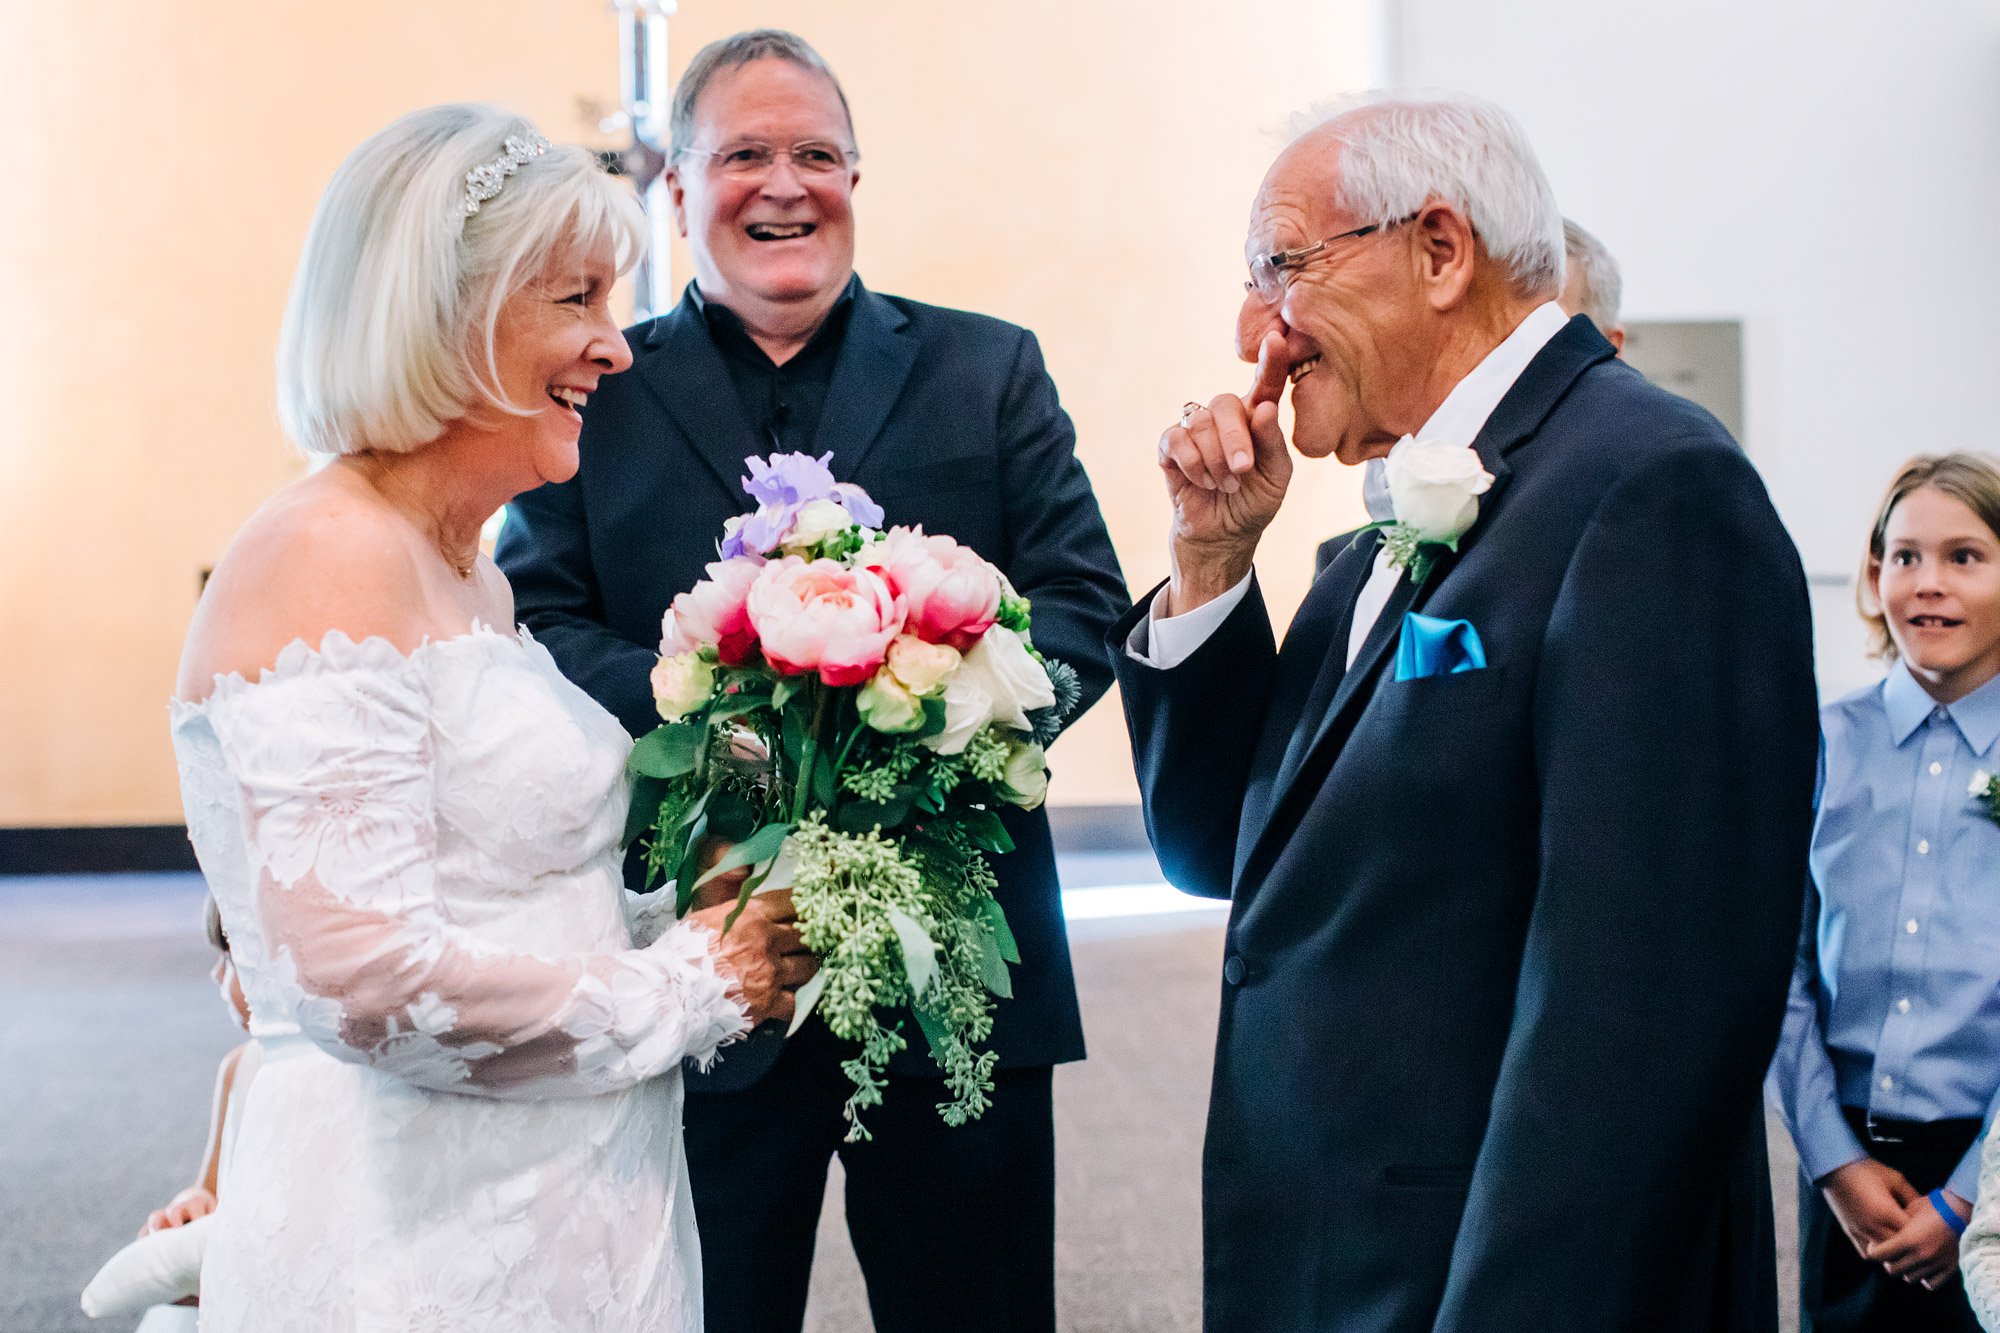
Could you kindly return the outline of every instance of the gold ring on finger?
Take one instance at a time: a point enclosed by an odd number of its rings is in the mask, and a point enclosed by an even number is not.
[[[1180,417],[1180,424],[1184,430],[1189,428],[1194,414],[1201,409],[1201,404],[1193,401],[1184,403]]]

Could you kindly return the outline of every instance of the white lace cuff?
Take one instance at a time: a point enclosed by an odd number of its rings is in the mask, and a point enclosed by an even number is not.
[[[588,1081],[602,1075],[608,1083],[626,1083],[654,1077],[690,1057],[706,1066],[722,1042],[749,1029],[746,1007],[730,994],[730,981],[717,971],[709,931],[690,922],[674,925],[648,948],[617,956],[608,967],[587,972],[559,1026],[575,1040],[575,1072]]]

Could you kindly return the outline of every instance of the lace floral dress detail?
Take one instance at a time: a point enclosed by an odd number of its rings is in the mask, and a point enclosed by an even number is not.
[[[625,893],[620,874],[627,737],[614,719],[563,678],[539,644],[482,629],[402,655],[382,639],[355,643],[333,631],[317,651],[295,642],[257,683],[225,677],[202,705],[174,705],[174,736],[190,833],[223,919],[266,1057],[243,1111],[227,1196],[204,1263],[203,1330],[443,1333],[447,1330],[697,1330],[700,1326],[699,1254],[681,1147],[681,1058],[705,1059],[747,1023],[712,964],[708,933]]]

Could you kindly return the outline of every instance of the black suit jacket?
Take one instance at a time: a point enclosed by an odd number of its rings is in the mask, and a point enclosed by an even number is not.
[[[1088,480],[1074,453],[1074,433],[1030,332],[998,320],[871,293],[858,285],[812,449],[832,452],[837,476],[863,485],[886,510],[886,521],[951,535],[1000,567],[1032,605],[1035,645],[1079,671],[1089,705],[1112,679],[1103,634],[1130,599]],[[496,557],[513,584],[519,617],[568,675],[639,736],[659,724],[648,681],[670,599],[704,577],[726,519],[755,507],[740,487],[747,457],[771,452],[742,406],[691,292],[670,313],[628,331],[636,359],[630,372],[603,380],[586,413],[577,478],[523,495],[509,509]],[[997,895],[1021,948],[1012,1001],[1001,1001],[991,1041],[1003,1067],[1034,1067],[1083,1058],[1083,1042],[1046,813],[1006,811],[1017,851],[996,859]],[[724,1049],[715,1071],[689,1086],[736,1087],[762,1076],[779,1049],[769,1033]],[[912,1024],[913,1047],[894,1066],[904,1072],[936,1072]]]
[[[1711,416],[1647,384],[1580,318],[1543,349],[1493,413],[1476,446],[1496,480],[1462,549],[1414,589],[1405,577],[1351,669],[1343,667],[1353,604],[1379,544],[1373,532],[1351,537],[1312,589],[1279,649],[1254,591],[1187,661],[1165,672],[1116,656],[1154,844],[1170,879],[1190,892],[1233,897],[1204,1173],[1205,1307],[1210,1330],[1497,1333],[1776,1329],[1775,1275],[1759,1084],[1775,1045],[1797,933],[1813,792],[1817,736],[1806,591],[1798,559],[1749,463]],[[1398,683],[1387,668],[1406,610],[1473,622],[1490,664],[1477,671]],[[1143,610],[1113,629],[1119,646]]]

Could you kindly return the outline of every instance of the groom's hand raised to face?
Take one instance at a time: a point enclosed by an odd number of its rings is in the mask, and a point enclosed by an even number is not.
[[[1247,398],[1223,393],[1204,407],[1195,407],[1159,438],[1159,460],[1175,510],[1171,535],[1172,568],[1167,614],[1181,615],[1223,594],[1248,575],[1261,534],[1278,512],[1291,477],[1293,463],[1278,421],[1278,403],[1289,371],[1283,335],[1274,331],[1266,335],[1259,348],[1255,381]]]

